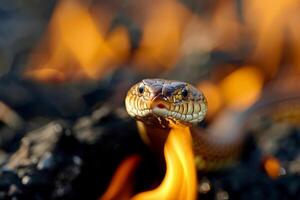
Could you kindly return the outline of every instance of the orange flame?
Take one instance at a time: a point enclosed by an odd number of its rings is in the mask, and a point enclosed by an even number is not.
[[[277,158],[270,156],[268,157],[266,157],[263,164],[264,164],[264,168],[266,172],[271,178],[275,179],[279,177],[281,172],[282,167],[281,166],[280,160],[277,159]]]
[[[149,10],[149,14],[144,23],[143,37],[140,45],[140,49],[136,53],[134,58],[137,65],[145,67],[149,69],[168,69],[175,64],[179,56],[179,48],[181,44],[181,37],[186,20],[190,13],[185,9],[183,5],[178,2],[174,1],[156,1],[154,5],[149,5],[149,8],[146,9]]]
[[[99,200],[127,199],[136,200],[153,200],[157,199],[172,200],[177,199],[192,200],[196,199],[196,191],[197,179],[195,163],[192,147],[192,140],[190,131],[188,127],[175,127],[170,132],[164,147],[164,153],[166,161],[167,170],[166,171],[165,177],[160,185],[156,189],[138,194],[130,198],[130,192],[132,192],[131,183],[133,173],[140,159],[138,156],[132,156],[122,162],[116,171],[106,192]]]
[[[72,1],[65,0],[60,2],[55,10],[49,26],[49,34],[48,43],[43,43],[34,55],[25,74],[31,78],[43,81],[60,80],[76,80],[84,78],[99,78],[112,68],[114,66],[126,60],[129,53],[129,41],[127,31],[123,28],[116,29],[105,38],[104,35],[103,27],[97,25],[86,5],[83,4],[76,0]],[[105,20],[105,15],[100,18]]]
[[[170,131],[169,135],[164,148],[164,153],[166,160],[167,169],[165,177],[160,186],[154,190],[145,192],[138,194],[131,199],[134,200],[152,200],[157,199],[172,200],[177,199],[192,200],[196,199],[196,192],[197,178],[195,165],[193,153],[192,148],[192,140],[189,128],[180,127],[176,127]]]
[[[206,119],[210,120],[225,107],[228,107],[240,110],[244,110],[253,104],[259,97],[262,90],[264,79],[262,72],[253,66],[246,66],[239,68],[228,75],[224,78],[218,83],[211,81],[203,81],[198,84],[198,88],[204,93],[208,101],[209,107]]]
[[[209,102],[209,107],[208,111],[206,115],[206,119],[210,119],[220,110],[222,105],[223,105],[223,99],[220,88],[219,89],[218,85],[210,81],[204,81],[198,84],[198,88],[204,93],[207,99],[208,104]]]
[[[129,183],[132,178],[132,176],[136,167],[137,167],[140,160],[140,156],[134,155],[128,158],[121,163],[115,173],[108,188],[105,193],[99,200],[111,200],[116,199],[114,200],[125,199],[129,199],[132,193],[132,184]]]
[[[282,58],[286,50],[284,44],[292,38],[290,51],[293,60],[288,60],[293,64],[299,65],[299,50],[300,39],[299,35],[300,31],[300,27],[298,22],[299,16],[299,0],[293,0],[277,1],[267,0],[263,1],[257,0],[247,0],[245,3],[245,12],[247,29],[254,37],[255,48],[252,57],[255,61],[261,64],[268,75],[275,76]]]
[[[258,98],[261,92],[263,84],[263,77],[261,73],[257,68],[251,66],[247,66],[238,69],[226,77],[221,81],[220,86],[225,103],[229,106],[232,107],[243,110],[253,104]]]

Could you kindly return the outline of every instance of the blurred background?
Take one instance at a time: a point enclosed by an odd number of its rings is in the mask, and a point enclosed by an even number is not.
[[[104,193],[118,165],[129,155],[138,154],[142,160],[136,171],[136,179],[130,183],[132,195],[158,186],[164,175],[165,166],[160,166],[149,150],[139,138],[134,121],[129,118],[124,108],[124,97],[132,84],[144,78],[156,77],[186,81],[195,85],[206,94],[209,108],[207,118],[200,126],[205,129],[212,127],[229,132],[248,135],[242,152],[242,161],[232,168],[216,172],[199,173],[198,195],[200,199],[299,199],[300,195],[300,80],[300,0],[294,0],[155,0],[151,1],[131,0],[1,0],[0,5],[0,199],[97,199]]]

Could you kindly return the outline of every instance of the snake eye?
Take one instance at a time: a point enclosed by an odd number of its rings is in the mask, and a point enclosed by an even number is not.
[[[142,83],[138,88],[138,92],[141,94],[143,94],[144,90],[144,85]]]
[[[188,91],[185,87],[182,91],[182,95],[183,97],[187,97],[188,95]]]

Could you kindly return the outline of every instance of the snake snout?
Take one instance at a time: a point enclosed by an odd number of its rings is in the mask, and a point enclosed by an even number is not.
[[[150,109],[154,110],[155,109],[164,109],[169,110],[170,108],[170,107],[169,103],[162,99],[163,98],[157,97],[153,99],[150,103]]]

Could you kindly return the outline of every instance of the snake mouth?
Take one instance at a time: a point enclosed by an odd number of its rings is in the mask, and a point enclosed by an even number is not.
[[[150,107],[149,105],[152,114],[156,115],[154,116],[162,117],[161,120],[165,119],[165,120],[187,125],[192,124],[198,121],[199,115],[197,114],[184,114],[179,112],[181,106],[177,106],[178,110],[179,111],[175,111],[177,110],[175,106],[171,103],[161,98],[154,98],[150,103]],[[182,105],[183,108],[185,106],[183,105]],[[187,105],[186,105],[187,107],[189,106]]]
[[[160,110],[169,110],[170,108],[170,104],[162,99],[158,98],[153,99],[150,103],[150,109],[155,110],[159,109]]]
[[[150,103],[150,109],[151,109],[153,114],[163,117],[168,117],[170,114],[170,106],[171,108],[170,104],[162,99],[158,98],[153,99]]]
[[[160,103],[158,105],[157,103],[157,108],[161,109],[165,109],[166,107],[164,104]]]
[[[203,102],[190,102],[183,104],[175,104],[164,99],[165,98],[157,97],[153,99],[146,101],[139,101],[135,99],[134,104],[131,104],[129,97],[127,100],[127,110],[130,115],[138,120],[148,124],[155,124],[159,123],[168,124],[167,122],[174,122],[177,124],[191,125],[197,123],[203,119],[205,115],[206,111],[206,104]]]

